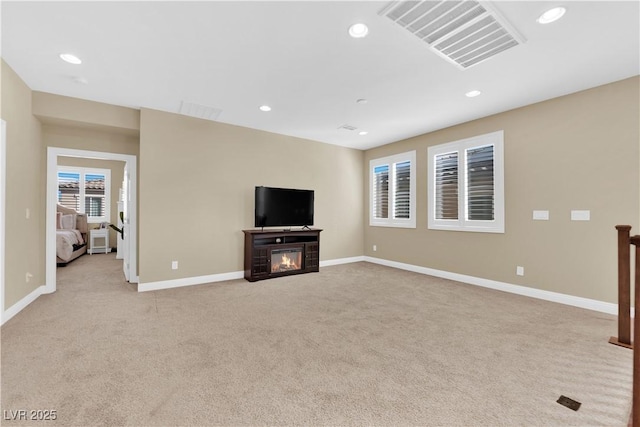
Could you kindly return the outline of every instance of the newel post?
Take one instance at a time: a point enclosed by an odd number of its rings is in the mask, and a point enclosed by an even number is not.
[[[634,336],[633,343],[640,343],[640,318],[638,315],[638,307],[640,307],[640,234],[630,238],[630,243],[635,246],[635,277],[634,326]],[[640,345],[636,345],[634,349],[633,360],[633,380],[632,415],[632,427],[640,427]]]
[[[630,288],[630,231],[632,227],[628,225],[617,225],[616,228],[618,232],[618,337],[611,337],[609,342],[623,347],[632,348],[631,335],[630,301],[631,297]]]

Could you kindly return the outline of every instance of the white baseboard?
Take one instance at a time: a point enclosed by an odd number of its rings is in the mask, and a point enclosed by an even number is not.
[[[29,294],[17,302],[8,309],[2,313],[2,324],[6,323],[9,320],[25,308],[34,301],[40,296],[45,293],[45,286],[43,285],[35,289]]]
[[[210,283],[244,278],[244,271],[236,271],[238,272],[233,272],[185,278],[144,283],[138,283],[138,292],[142,292],[166,289]]]
[[[356,257],[344,258],[331,260],[321,261],[320,262],[320,267],[324,267],[345,264],[350,263],[361,262],[365,261],[365,257],[363,256],[358,256]]]
[[[433,276],[452,280],[464,283],[534,298],[563,304],[596,311],[614,315],[618,315],[618,305],[601,301],[559,293],[517,285],[460,274],[418,266],[377,258],[365,256],[364,261],[400,269]],[[632,316],[634,311],[632,307]]]
[[[174,288],[180,287],[197,285],[244,278],[244,271],[233,272],[225,273],[179,279],[142,283],[138,283],[138,292],[142,292]],[[364,256],[359,256],[357,257],[345,258],[323,261],[320,262],[320,267],[330,266],[356,262],[364,261]]]

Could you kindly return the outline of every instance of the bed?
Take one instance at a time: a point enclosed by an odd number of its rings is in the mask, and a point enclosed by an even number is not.
[[[56,221],[56,260],[58,266],[64,266],[77,258],[87,252],[87,239],[88,227],[86,214],[79,213],[74,210],[57,204]]]

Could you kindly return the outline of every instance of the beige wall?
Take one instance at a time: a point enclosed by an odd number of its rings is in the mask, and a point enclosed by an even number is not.
[[[44,224],[45,212],[44,189],[41,184],[44,173],[44,160],[40,124],[32,114],[31,91],[19,77],[5,62],[1,61],[2,72],[1,79],[1,114],[6,123],[6,185],[5,286],[5,309],[10,307],[40,286],[45,284],[45,247]],[[25,278],[27,271],[33,275],[28,284]],[[30,210],[30,218],[26,218],[26,209]]]
[[[68,157],[59,156],[58,161],[58,166],[66,166],[87,168],[104,169],[110,170],[110,223],[118,225],[118,211],[117,207],[119,198],[119,191],[122,185],[124,174],[124,167],[125,163],[122,161],[113,161]],[[114,229],[109,229],[109,245],[114,249],[117,245],[117,235]],[[95,223],[89,223],[89,229],[98,228],[99,224]]]
[[[42,139],[44,147],[52,147],[81,150],[113,153],[139,156],[139,110],[88,101],[40,92],[33,92],[33,110],[42,123]],[[115,184],[115,201],[117,202],[118,194],[117,190],[121,187],[122,174],[121,170],[115,179],[112,174],[112,192]],[[112,223],[117,223],[117,217],[112,216]],[[46,186],[46,176],[43,176],[43,185]],[[69,160],[65,160],[67,165],[74,165]],[[111,164],[120,162],[108,162],[104,164]]]
[[[106,130],[111,133],[115,132],[138,136],[140,119],[139,110],[58,95],[35,91],[31,94],[33,98],[33,114],[44,122],[52,123],[64,126],[85,127],[93,130],[98,129]]]
[[[115,132],[110,132],[104,129],[98,129],[50,124],[45,120],[42,127],[43,143],[46,147],[53,147],[124,154],[135,155],[139,155],[139,137],[136,135],[132,135]]]
[[[614,303],[617,302],[616,224],[630,224],[639,233],[640,175],[639,158],[640,144],[639,77],[625,80],[474,121],[367,151],[364,158],[365,228],[365,255],[436,269]],[[427,230],[427,147],[495,131],[504,129],[506,232],[501,234]],[[398,229],[369,226],[368,166],[370,159],[417,149],[417,229]],[[591,210],[591,222],[570,221],[571,209]],[[550,211],[550,221],[532,221],[533,209]],[[525,277],[515,275],[516,265],[525,267]],[[372,251],[374,243],[378,250]]]
[[[315,190],[315,227],[326,229],[321,234],[321,260],[328,260],[362,255],[363,179],[363,152],[266,132],[151,110],[143,109],[141,113],[140,166],[140,281],[144,283],[157,281],[238,271],[243,270],[243,229],[253,229],[254,187],[259,185],[309,189]],[[179,261],[179,270],[171,270],[172,260]]]

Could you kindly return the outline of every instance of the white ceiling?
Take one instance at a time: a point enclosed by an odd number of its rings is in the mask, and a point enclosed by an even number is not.
[[[178,113],[183,100],[223,110],[217,121],[356,148],[366,149],[529,104],[640,74],[640,2],[636,1],[497,1],[492,5],[527,41],[464,71],[434,53],[424,42],[378,13],[388,2],[348,1],[122,2],[2,2],[2,57],[18,73],[31,89],[136,108],[143,107]],[[568,8],[564,19],[545,26],[536,23],[536,18],[545,10],[560,3]],[[349,26],[357,21],[369,25],[369,36],[355,40],[346,34]],[[76,67],[59,60],[59,53],[72,52],[84,61]],[[480,97],[467,98],[464,94],[473,88],[484,92]],[[337,128],[345,123],[359,128],[355,132]],[[265,114],[257,108],[267,103],[273,110]],[[369,100],[365,105],[355,103],[360,97]],[[359,129],[370,132],[365,136],[358,136]],[[86,80],[86,84],[75,81],[79,77]]]

